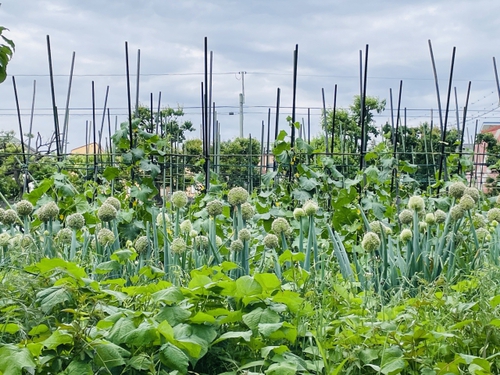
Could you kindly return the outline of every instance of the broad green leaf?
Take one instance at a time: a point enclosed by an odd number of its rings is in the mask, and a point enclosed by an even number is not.
[[[490,303],[491,307],[495,308],[496,307],[500,304],[500,295],[497,295],[495,296],[490,299]]]
[[[192,278],[188,285],[188,288],[193,290],[198,289],[205,289],[205,285],[212,283],[212,280],[207,275],[195,274],[196,275],[192,275]]]
[[[92,375],[93,373],[92,367],[90,363],[74,359],[68,366],[64,371],[62,374],[65,375]]]
[[[236,286],[234,297],[240,299],[257,295],[260,295],[262,292],[262,288],[260,284],[250,276],[243,276],[236,280],[235,286]]]
[[[493,319],[488,323],[491,325],[496,327],[500,327],[500,319],[496,318],[494,319]]]
[[[126,344],[131,345],[138,347],[147,346],[155,341],[159,338],[158,335],[157,330],[154,326],[146,322],[142,322],[137,328],[130,331],[126,337]]]
[[[106,289],[105,288],[102,292],[114,297],[115,297],[116,300],[120,302],[124,302],[128,297],[126,294],[118,291]]]
[[[393,375],[401,373],[406,367],[406,363],[403,358],[398,358],[388,362],[387,362],[381,367],[380,372],[385,375]]]
[[[157,327],[158,332],[163,336],[164,336],[166,340],[172,342],[174,339],[174,332],[172,326],[167,322],[169,321],[163,320]]]
[[[143,370],[147,370],[153,368],[154,368],[154,363],[152,359],[146,354],[145,353],[141,353],[138,355],[133,357],[127,362],[128,366],[140,371]]]
[[[130,151],[133,157],[133,160],[136,161],[142,159],[145,153],[141,148],[134,148]]]
[[[288,133],[284,130],[281,130],[278,135],[279,136],[275,138],[277,139],[275,140],[282,141],[286,138],[287,134]]]
[[[36,358],[38,357],[42,354],[44,347],[43,343],[39,342],[28,342],[26,346],[29,350],[33,357]]]
[[[37,203],[48,190],[53,186],[54,182],[53,178],[47,178],[42,181],[42,182],[38,184],[38,186],[29,193],[24,195],[24,198],[31,202],[34,205],[38,204]]]
[[[256,360],[258,361],[253,361],[246,363],[240,367],[239,366],[238,371],[237,373],[240,374],[242,370],[253,368],[261,368],[266,365],[266,364],[265,360]],[[249,372],[247,373],[250,375],[261,375],[261,373]]]
[[[30,352],[28,348],[19,348],[18,346],[10,344],[6,344],[0,347],[0,372],[4,375],[23,375],[23,369],[31,368],[34,369],[36,365]]]
[[[144,266],[139,270],[139,274],[142,275],[146,276],[148,279],[152,280],[163,277],[165,275],[165,271],[164,271],[159,268],[152,266]]]
[[[185,321],[191,316],[191,312],[181,307],[177,306],[167,306],[160,310],[160,312],[156,315],[155,319],[159,322],[166,320],[171,326],[175,326],[180,323]]]
[[[157,176],[161,171],[159,167],[148,160],[143,159],[140,163],[140,169],[150,174],[153,178]]]
[[[277,276],[273,273],[274,274],[268,273],[258,273],[256,274],[255,274],[254,278],[261,286],[265,292],[272,292],[276,290],[281,288],[281,283]]]
[[[297,330],[295,326],[287,322],[282,322],[280,323],[259,323],[258,328],[259,332],[265,337],[276,340],[285,339],[293,343],[295,342],[297,335]]]
[[[28,333],[30,336],[34,336],[42,334],[49,331],[49,329],[45,324],[41,324],[32,328]]]
[[[4,333],[13,334],[17,333],[20,329],[20,327],[18,324],[14,323],[8,323],[4,324],[0,324],[0,333]]]
[[[37,293],[36,297],[41,306],[42,311],[45,313],[49,313],[56,305],[72,301],[73,298],[71,293],[63,286],[55,286],[45,289],[44,289]]]
[[[284,322],[280,322],[276,323],[259,323],[258,326],[259,333],[260,333],[265,337],[270,337],[270,335],[278,330],[282,327],[283,323]]]
[[[110,181],[114,179],[120,175],[120,169],[116,167],[109,166],[105,168],[105,169],[103,172],[103,177],[107,179],[106,180]]]
[[[198,360],[206,354],[208,347],[207,343],[203,341],[198,338],[194,337],[195,338],[190,338],[182,340],[175,340],[174,343],[177,347],[184,351],[189,357],[191,361],[195,363]]]
[[[271,364],[267,370],[265,372],[266,375],[295,375],[297,372],[297,364],[289,361],[282,361],[284,362],[275,363]]]
[[[127,261],[133,261],[137,257],[137,253],[131,250],[127,249],[121,249],[116,251],[111,255],[111,259],[119,262],[123,264]]]
[[[304,261],[305,259],[305,254],[301,252],[295,253],[293,253],[289,250],[285,250],[279,257],[279,261],[281,265],[285,262],[290,261],[295,262],[300,261]]]
[[[308,154],[312,154],[313,150],[313,147],[312,147],[306,142],[301,138],[297,138],[296,141],[296,145],[297,149],[302,151]]]
[[[280,323],[280,316],[274,311],[268,308],[264,309],[259,307],[242,316],[243,321],[249,328],[253,330],[258,330],[259,324],[264,323]]]
[[[62,259],[58,258],[43,258],[41,261],[33,265],[25,267],[28,272],[35,273],[40,273],[45,274],[51,272],[55,270],[60,270],[64,271],[70,275],[74,276],[76,278],[86,278],[87,275],[84,269],[80,267],[76,264],[71,262],[67,262]]]
[[[95,273],[100,274],[105,274],[109,273],[113,271],[120,270],[121,266],[119,262],[115,260],[111,260],[109,261],[103,262],[98,264],[95,269]]]
[[[364,172],[367,177],[368,182],[376,182],[378,181],[380,172],[377,167],[373,166],[368,166],[364,171]]]
[[[236,332],[230,331],[223,334],[216,340],[211,344],[214,345],[222,341],[229,339],[242,339],[247,342],[250,342],[250,340],[252,336],[252,331],[251,330],[247,331],[241,332]]]
[[[212,324],[216,322],[215,318],[212,316],[206,313],[199,311],[201,312],[197,312],[193,317],[189,318],[189,321],[194,324],[203,324],[210,323]]]
[[[238,311],[232,311],[230,312],[224,317],[219,320],[219,324],[226,324],[238,322],[241,322],[242,318],[242,311],[240,310],[236,310]]]
[[[191,361],[194,363],[200,358],[207,353],[208,349],[209,343],[212,342],[216,335],[216,331],[205,326],[209,331],[203,329],[204,326],[184,324],[178,324],[174,329],[175,345],[182,349],[191,357]]]
[[[366,153],[365,157],[365,161],[369,161],[374,159],[378,159],[379,158],[379,154],[377,152],[373,151]]]
[[[263,358],[267,358],[272,351],[274,354],[278,354],[280,355],[287,352],[290,352],[290,350],[287,346],[283,345],[278,345],[280,346],[267,346],[261,349],[261,355]]]
[[[135,198],[143,202],[147,202],[153,190],[147,186],[143,185],[139,186],[141,187],[133,186],[131,188],[130,195]]]
[[[315,179],[312,179],[302,176],[299,179],[299,186],[303,189],[307,191],[310,191],[316,188],[319,184]]]
[[[203,340],[208,343],[210,343],[216,338],[218,333],[214,326],[210,325],[198,324],[193,324],[187,325],[188,324],[184,325],[190,327],[189,329],[193,336],[194,335],[195,335]],[[177,326],[174,330],[174,332],[177,328]],[[177,331],[178,335],[179,331]]]
[[[469,370],[471,374],[475,374],[480,375],[487,374],[491,373],[491,366],[490,362],[486,359],[480,358],[474,358],[472,362],[469,367]]]
[[[136,329],[135,325],[130,317],[122,317],[114,324],[107,337],[107,339],[115,344],[119,344],[126,343],[128,334],[132,331]]]
[[[160,361],[166,366],[173,370],[177,370],[182,374],[186,374],[188,370],[189,359],[185,353],[181,350],[175,346],[170,343],[167,343],[162,346],[159,353]]]
[[[126,364],[125,359],[126,358],[130,357],[130,352],[115,344],[106,340],[95,340],[89,344],[95,351],[94,361],[97,366],[106,368],[110,369],[116,367],[121,366]]]
[[[300,297],[299,293],[288,290],[282,290],[284,291],[279,291],[273,295],[272,299],[274,302],[283,304],[287,306],[289,310],[293,313],[298,313],[300,309],[304,309],[303,303],[304,299]]]
[[[364,364],[368,364],[375,360],[379,358],[379,351],[380,350],[367,348],[361,351],[360,351],[358,355],[361,360]]]
[[[172,286],[172,287],[158,291],[158,292],[152,294],[152,297],[155,302],[162,302],[170,305],[181,301],[184,300],[184,296],[180,289],[176,286]]]
[[[293,195],[294,200],[301,202],[307,201],[307,200],[312,198],[312,194],[307,191],[298,189],[294,189],[292,192],[292,197]]]
[[[221,265],[222,270],[226,272],[234,269],[238,268],[238,265],[233,262],[224,261]]]
[[[45,341],[44,339],[43,344],[47,349],[51,350],[56,349],[59,345],[72,344],[73,342],[73,337],[70,333],[64,332],[58,329],[58,330],[54,331],[51,336],[49,336]]]

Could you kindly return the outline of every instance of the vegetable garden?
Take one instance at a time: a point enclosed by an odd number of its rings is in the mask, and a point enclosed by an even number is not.
[[[443,185],[441,196],[434,195],[432,187],[420,193],[407,172],[398,173],[398,200],[390,189],[394,165],[383,159],[372,160],[364,171],[347,179],[336,169],[331,156],[314,153],[298,141],[296,159],[310,158],[308,163],[293,163],[295,174],[290,177],[290,164],[282,164],[262,177],[262,187],[251,192],[241,187],[227,188],[213,177],[210,189],[190,200],[184,191],[175,191],[169,200],[158,206],[145,186],[113,189],[113,168],[106,171],[101,184],[87,183],[82,193],[73,188],[64,169],[42,181],[20,201],[1,212],[1,323],[0,371],[5,374],[38,373],[197,373],[336,374],[403,374],[494,373],[498,372],[499,326],[497,315],[500,301],[498,283],[500,202],[467,185],[458,175]],[[293,153],[284,131],[274,146],[277,160]],[[376,151],[382,154],[387,144],[381,143]],[[449,170],[455,157],[448,156]]]
[[[446,147],[438,139],[448,140],[446,132],[435,137],[442,150],[432,150],[433,132],[424,126],[420,138],[431,150],[406,151],[406,138],[391,127],[369,148],[366,132],[352,142],[353,152],[345,148],[346,128],[342,129],[330,151],[294,135],[300,126],[290,117],[291,133],[279,131],[272,146],[273,164],[243,166],[245,187],[233,185],[209,167],[210,144],[199,155],[180,154],[168,135],[153,129],[153,109],[149,131],[142,118],[131,118],[114,133],[108,155],[95,153],[77,159],[57,154],[52,165],[36,178],[25,162],[20,177],[30,176],[35,186],[24,185],[22,198],[13,203],[2,195],[5,206],[0,212],[0,374],[228,374],[496,374],[500,372],[500,200],[493,189],[487,194],[475,187],[471,158],[457,135]],[[195,195],[185,194],[187,165],[191,166],[189,181],[201,187]],[[423,155],[433,169],[422,174],[414,161]],[[358,98],[362,123],[366,115],[363,98]],[[360,159],[360,168],[345,168]],[[248,141],[250,159],[256,153]],[[73,167],[78,163],[84,164],[84,172]],[[333,112],[332,131],[337,129]]]

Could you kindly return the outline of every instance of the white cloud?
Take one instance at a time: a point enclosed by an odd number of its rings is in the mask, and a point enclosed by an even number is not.
[[[321,107],[321,88],[326,89],[327,105],[331,106],[333,86],[338,83],[338,106],[348,106],[359,90],[359,50],[369,44],[368,93],[386,99],[392,87],[395,104],[400,79],[404,81],[402,105],[408,108],[409,120],[414,124],[428,119],[429,108],[437,106],[427,40],[432,39],[440,81],[443,106],[446,94],[452,47],[457,46],[454,86],[458,89],[460,107],[464,104],[467,82],[473,80],[469,113],[476,116],[491,110],[497,100],[491,57],[498,54],[496,35],[500,22],[497,18],[500,4],[489,1],[422,1],[418,2],[382,1],[308,1],[290,0],[245,2],[233,0],[217,1],[186,0],[182,1],[84,1],[54,0],[48,1],[6,0],[0,9],[2,23],[11,29],[9,35],[17,44],[16,54],[9,68],[9,73],[16,75],[24,122],[28,123],[33,79],[37,80],[38,90],[34,129],[48,135],[52,132],[50,94],[45,37],[50,34],[54,64],[56,79],[57,102],[61,112],[65,102],[71,55],[76,50],[75,76],[71,103],[72,109],[70,141],[74,147],[82,143],[82,130],[89,118],[91,80],[95,81],[98,107],[102,106],[106,85],[110,86],[109,105],[112,113],[122,118],[127,104],[125,79],[124,42],[129,41],[131,74],[135,74],[137,49],[141,48],[141,102],[149,103],[149,94],[154,92],[155,104],[161,90],[163,105],[184,105],[189,119],[197,126],[200,120],[200,85],[203,69],[203,37],[209,37],[209,49],[214,51],[214,100],[219,108],[224,138],[234,137],[238,132],[238,116],[229,116],[229,112],[237,112],[240,83],[233,72],[246,71],[246,123],[249,131],[260,131],[261,120],[267,120],[267,107],[275,107],[277,86],[282,89],[282,107],[290,107],[291,99],[293,49],[299,43],[298,107]],[[0,86],[0,129],[18,129],[11,84],[9,80]],[[314,130],[318,130],[319,110],[313,109]],[[132,75],[132,101],[135,102],[135,77]],[[493,111],[484,116],[491,120],[499,112]],[[283,120],[291,110],[282,108]],[[389,119],[386,112],[379,121]],[[307,112],[300,110],[301,117]]]

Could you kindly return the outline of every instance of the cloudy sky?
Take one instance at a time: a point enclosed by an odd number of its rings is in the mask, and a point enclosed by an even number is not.
[[[33,132],[49,138],[53,130],[46,36],[50,34],[55,80],[56,99],[62,121],[67,94],[72,52],[76,52],[75,72],[70,104],[69,149],[85,144],[85,124],[92,119],[91,87],[94,80],[96,96],[97,121],[100,125],[106,87],[110,86],[108,105],[113,120],[124,121],[127,108],[125,68],[125,40],[129,46],[132,87],[132,102],[135,102],[137,50],[141,50],[140,102],[147,104],[153,92],[156,107],[160,91],[162,106],[183,106],[188,120],[198,129],[201,120],[200,87],[204,66],[203,49],[204,37],[208,37],[208,47],[213,53],[213,100],[217,104],[222,138],[229,139],[239,135],[238,96],[241,91],[241,72],[245,72],[245,111],[244,134],[260,138],[262,121],[267,122],[267,111],[271,108],[274,123],[277,87],[281,89],[281,111],[280,128],[286,128],[286,116],[291,113],[293,57],[295,45],[299,46],[297,97],[297,120],[307,122],[307,108],[311,108],[311,126],[313,135],[318,133],[322,102],[320,89],[325,88],[327,106],[332,107],[334,84],[338,85],[338,106],[347,107],[359,90],[359,52],[369,45],[367,94],[387,100],[389,110],[389,89],[393,90],[393,101],[396,106],[399,83],[403,79],[402,107],[407,109],[407,122],[409,126],[430,120],[431,108],[436,116],[437,101],[428,41],[432,41],[437,68],[443,109],[446,105],[446,98],[452,51],[456,46],[456,55],[453,84],[456,88],[461,118],[469,80],[472,84],[467,122],[469,133],[473,132],[475,121],[500,121],[499,101],[491,57],[500,58],[498,38],[500,2],[489,0],[426,0],[420,1],[260,0],[243,1],[229,0],[106,0],[3,0],[0,9],[0,24],[11,30],[5,34],[16,42],[16,52],[7,72],[16,78],[24,132],[28,132],[33,84],[36,79],[36,94]],[[0,87],[0,130],[18,130],[12,78],[8,78]],[[456,126],[455,99],[452,95],[449,126]],[[375,119],[380,126],[391,118],[387,110]],[[191,139],[200,135],[198,131],[187,136]]]

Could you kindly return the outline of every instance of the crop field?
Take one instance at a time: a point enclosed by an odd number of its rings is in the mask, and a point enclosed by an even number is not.
[[[3,206],[0,210],[0,375],[43,374],[385,374],[476,374],[500,374],[500,198],[496,174],[500,145],[490,133],[475,133],[472,145],[464,139],[464,129],[426,122],[411,128],[402,123],[398,107],[396,122],[376,127],[372,115],[384,109],[386,101],[366,95],[366,86],[348,109],[323,108],[321,135],[311,137],[293,113],[287,120],[289,127],[270,136],[270,119],[266,130],[263,122],[260,139],[238,137],[228,142],[217,138],[217,122],[207,117],[212,110],[205,99],[201,139],[185,140],[193,124],[183,120],[183,108],[129,107],[129,117],[103,140],[101,131],[87,129],[86,147],[81,154],[66,154],[57,123],[47,151],[29,147],[23,139],[16,143],[12,133],[2,133],[0,148],[0,196]]]

